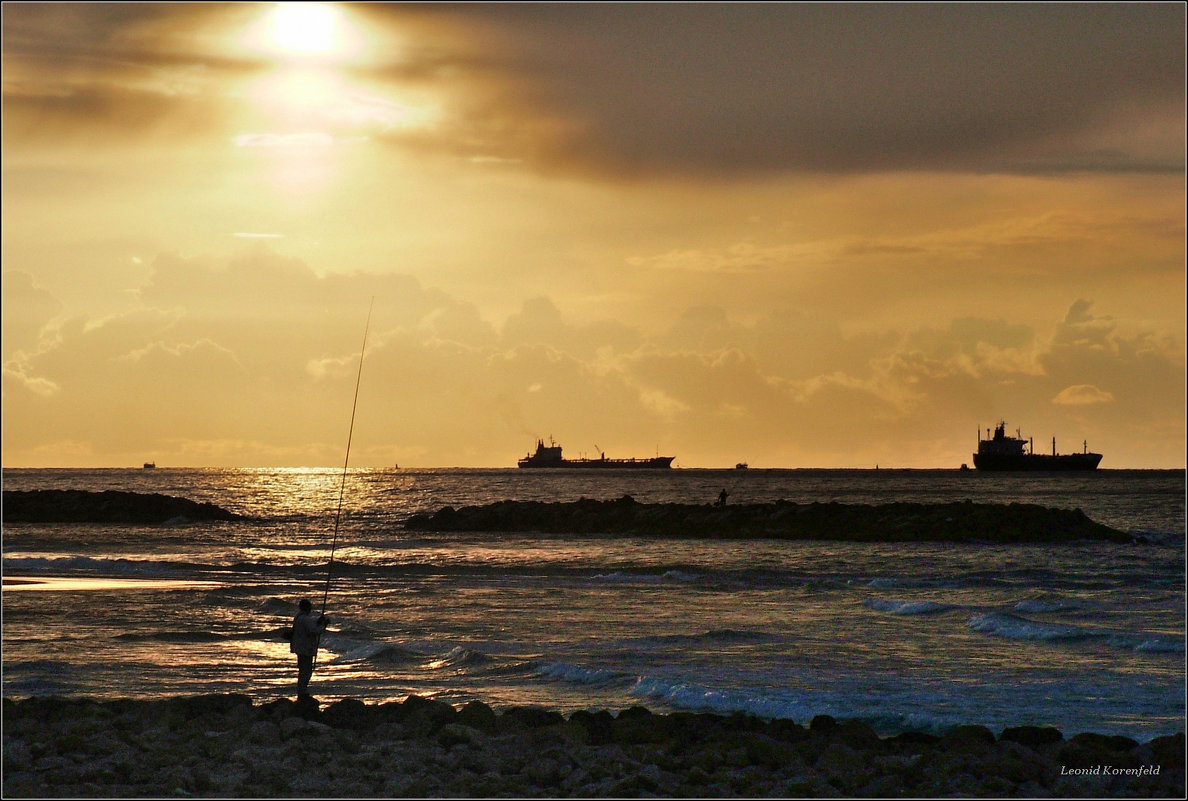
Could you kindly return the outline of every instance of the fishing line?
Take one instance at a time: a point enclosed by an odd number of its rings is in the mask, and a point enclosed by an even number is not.
[[[321,614],[325,616],[329,587],[330,589],[331,574],[339,531],[343,504],[351,444],[355,419],[365,351],[374,301],[374,296],[370,305],[361,349],[355,390],[350,421],[346,451],[335,520],[331,551],[327,569],[327,575],[321,608]]]

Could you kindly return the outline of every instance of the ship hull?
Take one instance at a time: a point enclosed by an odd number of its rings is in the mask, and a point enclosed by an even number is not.
[[[675,457],[660,457],[644,459],[580,459],[542,460],[530,458],[519,460],[518,467],[523,468],[550,469],[549,468],[568,469],[667,469],[671,468],[671,463]]]
[[[1096,470],[1102,458],[1102,454],[1090,453],[1049,455],[1029,454],[988,454],[974,453],[973,458],[975,468],[988,471],[1089,471]]]

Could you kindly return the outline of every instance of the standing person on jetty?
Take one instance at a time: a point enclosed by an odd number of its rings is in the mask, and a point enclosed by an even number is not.
[[[297,655],[298,669],[297,691],[299,696],[308,696],[307,687],[313,672],[314,658],[319,646],[320,638],[329,622],[329,618],[323,614],[315,619],[312,612],[312,605],[309,599],[302,599],[299,604],[300,611],[294,619],[290,651]]]

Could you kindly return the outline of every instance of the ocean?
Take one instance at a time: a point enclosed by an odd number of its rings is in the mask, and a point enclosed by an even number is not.
[[[941,732],[958,724],[1056,726],[1068,735],[1088,731],[1147,739],[1185,730],[1185,474],[1181,471],[1099,471],[1081,474],[991,474],[945,470],[743,470],[598,471],[497,469],[349,470],[333,568],[327,571],[342,469],[5,469],[3,489],[113,489],[210,501],[253,520],[215,523],[178,520],[159,526],[6,523],[3,527],[3,694],[13,698],[50,695],[142,698],[240,692],[261,702],[295,694],[296,661],[279,635],[306,596],[332,617],[310,689],[323,702],[351,696],[375,704],[416,693],[459,705],[476,698],[496,708],[535,704],[567,714],[580,709],[741,712],[807,723],[816,715],[863,719],[884,735],[906,730]],[[406,531],[402,523],[411,513],[504,500],[606,500],[630,495],[640,502],[712,503],[725,488],[731,504],[769,501],[866,503],[975,501],[1080,508],[1098,522],[1149,537],[1156,544],[1139,546],[1087,542],[1061,545],[804,542]]]

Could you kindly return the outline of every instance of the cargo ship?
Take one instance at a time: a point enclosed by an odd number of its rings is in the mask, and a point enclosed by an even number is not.
[[[535,452],[527,455],[518,461],[518,468],[587,468],[596,469],[601,468],[612,469],[625,468],[648,469],[669,469],[675,457],[660,456],[649,458],[608,459],[604,452],[596,459],[583,458],[573,459],[565,459],[562,455],[562,447],[551,440],[549,446],[545,446],[542,440],[538,440]]]
[[[992,438],[987,428],[987,439],[981,439],[979,434],[978,451],[973,454],[974,467],[980,470],[999,471],[1080,471],[1095,470],[1103,458],[1102,454],[1089,452],[1085,441],[1082,453],[1060,454],[1056,453],[1056,440],[1052,438],[1052,454],[1035,454],[1032,439],[1023,440],[1018,430],[1015,437],[1006,436],[1004,422],[1000,422],[995,429]]]

